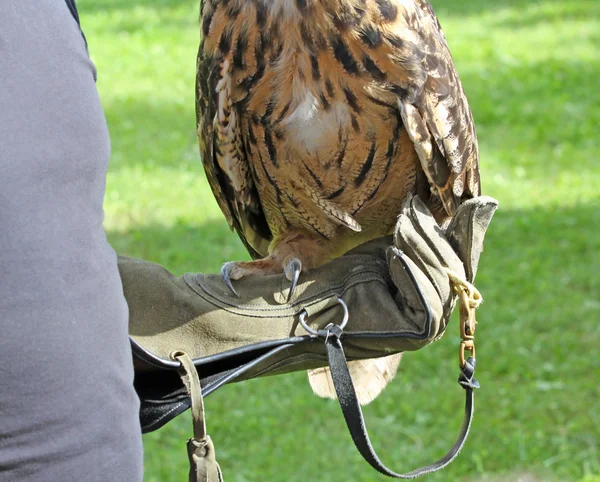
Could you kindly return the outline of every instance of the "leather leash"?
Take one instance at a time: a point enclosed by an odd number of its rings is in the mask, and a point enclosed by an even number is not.
[[[479,384],[474,377],[475,365],[475,358],[471,357],[466,361],[459,378],[459,383],[465,390],[466,394],[464,419],[457,440],[449,451],[437,461],[429,465],[416,469],[404,474],[394,472],[385,466],[378,457],[371,444],[366,427],[365,421],[355,391],[349,371],[341,340],[342,332],[337,326],[333,325],[328,329],[325,343],[332,379],[345,420],[356,448],[370,465],[382,474],[399,479],[411,479],[440,470],[452,462],[465,444],[472,422],[474,411],[474,388],[478,388]]]
[[[324,338],[331,375],[343,415],[355,446],[366,461],[379,472],[387,476],[399,479],[411,479],[440,470],[448,465],[455,459],[466,442],[472,423],[474,412],[474,389],[479,388],[479,384],[474,376],[476,364],[474,335],[476,326],[475,311],[482,301],[481,293],[467,281],[462,279],[450,270],[446,270],[453,288],[458,297],[460,307],[460,335],[462,340],[459,349],[459,363],[461,370],[458,381],[465,391],[465,404],[463,422],[455,443],[443,457],[433,463],[403,474],[392,471],[381,462],[370,442],[363,414],[358,401],[342,345],[343,329],[348,320],[348,310],[342,299],[338,299],[344,310],[344,316],[340,325],[330,324],[322,330],[313,330],[305,323],[306,316],[300,316],[300,323],[313,336]],[[412,281],[428,318],[431,318],[431,310],[402,252],[397,250],[397,254]],[[472,355],[465,360],[465,351],[470,351]]]

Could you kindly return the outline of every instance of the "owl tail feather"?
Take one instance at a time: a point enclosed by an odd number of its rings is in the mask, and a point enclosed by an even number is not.
[[[348,362],[349,369],[355,388],[358,400],[361,405],[366,405],[375,399],[395,376],[403,353],[399,353],[382,358],[352,361]],[[329,367],[325,367],[308,371],[309,382],[314,393],[320,397],[333,399],[337,398]]]

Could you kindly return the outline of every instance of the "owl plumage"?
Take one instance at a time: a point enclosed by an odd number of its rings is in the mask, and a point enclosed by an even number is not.
[[[477,141],[472,117],[443,33],[430,4],[425,0],[203,0],[201,11],[202,38],[197,63],[197,126],[203,164],[212,190],[231,228],[237,232],[255,261],[226,264],[225,275],[231,278],[285,272],[291,280],[298,270],[317,267],[357,245],[390,232],[407,194],[416,193],[426,202],[440,223],[449,218],[463,200],[480,195]],[[374,398],[394,375],[399,358],[395,356],[373,361],[353,362],[352,372],[362,404]],[[334,396],[324,370],[311,375],[311,385],[321,396]]]

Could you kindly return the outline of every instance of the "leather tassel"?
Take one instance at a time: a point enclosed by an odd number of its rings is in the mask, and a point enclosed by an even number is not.
[[[189,482],[223,482],[223,476],[219,465],[216,460],[214,446],[210,436],[207,435],[204,440],[199,441],[193,438],[189,439],[187,443],[188,454],[190,466]]]

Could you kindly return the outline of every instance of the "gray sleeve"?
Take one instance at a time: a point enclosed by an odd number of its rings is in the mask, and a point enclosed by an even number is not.
[[[108,131],[94,81],[95,72],[80,31],[64,0],[23,0],[3,3],[0,11],[0,482],[43,481],[133,482],[142,480],[142,447],[138,416],[139,402],[132,385],[133,375],[127,323],[127,310],[114,252],[108,244],[102,226],[102,207],[110,148]]]

